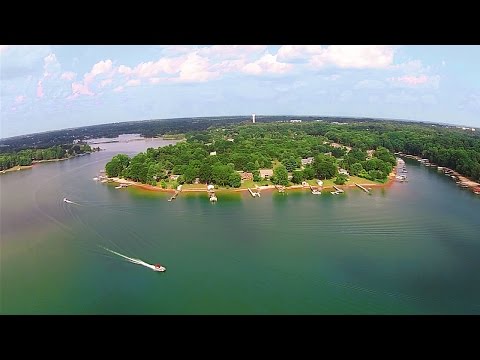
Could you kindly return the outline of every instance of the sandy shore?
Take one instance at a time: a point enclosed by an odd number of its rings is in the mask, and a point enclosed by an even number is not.
[[[0,170],[0,174],[22,170],[30,169],[34,166],[32,165],[28,166],[15,166],[11,168],[1,171]]]

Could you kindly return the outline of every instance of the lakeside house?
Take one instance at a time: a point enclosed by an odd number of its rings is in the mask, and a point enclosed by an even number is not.
[[[210,153],[211,157],[213,155],[217,155],[217,152],[215,151],[211,152]]]
[[[207,186],[207,191],[211,191],[214,190],[214,185],[210,184],[208,185]]]
[[[301,123],[302,121],[303,120],[293,119],[289,121],[292,123]]]
[[[351,176],[350,175],[347,170],[346,170],[342,168],[339,169],[339,174],[343,174],[347,176]]]
[[[303,166],[307,165],[312,164],[312,163],[314,159],[314,157],[307,157],[309,158],[305,158],[301,159],[301,163]]]
[[[240,173],[241,179],[242,180],[253,180],[253,173],[249,172],[238,171],[239,175]]]
[[[267,180],[273,176],[273,169],[261,169],[259,170],[260,174],[260,177],[265,179],[266,180]]]
[[[170,178],[172,180],[177,180],[178,179],[180,175],[170,175],[169,179]]]
[[[373,156],[375,150],[367,150],[367,159],[371,159]]]
[[[232,142],[234,142],[234,139],[232,138],[228,138],[225,140]]]

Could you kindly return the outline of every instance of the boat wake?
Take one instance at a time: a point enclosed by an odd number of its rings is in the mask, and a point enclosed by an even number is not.
[[[101,247],[107,251],[108,251],[121,257],[132,263],[144,266],[149,268],[153,270],[153,271],[162,272],[166,271],[166,267],[159,265],[161,264],[154,264],[156,265],[149,264],[139,259],[131,258],[109,249],[105,247],[98,245]]]
[[[64,198],[63,201],[70,204],[81,205],[77,203],[67,199],[68,198]]]

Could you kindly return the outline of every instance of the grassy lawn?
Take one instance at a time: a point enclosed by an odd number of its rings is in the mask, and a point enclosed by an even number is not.
[[[349,181],[346,182],[345,185],[354,185],[354,183],[363,184],[382,184],[381,182],[377,182],[356,176],[349,176]],[[336,179],[334,178],[332,179],[322,180],[324,185],[322,186],[327,187],[335,185],[334,180]],[[312,180],[307,180],[307,183],[313,186],[318,186],[317,182],[317,178]]]

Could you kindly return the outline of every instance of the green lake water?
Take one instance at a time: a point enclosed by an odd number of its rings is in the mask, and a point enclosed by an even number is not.
[[[286,195],[264,191],[261,198],[252,198],[248,193],[228,194],[217,193],[218,203],[212,205],[205,194],[182,194],[174,201],[168,203],[169,194],[152,192],[131,188],[119,190],[92,180],[116,152],[134,154],[147,148],[173,142],[157,141],[104,144],[107,150],[66,161],[37,165],[33,169],[0,175],[1,226],[0,257],[0,313],[5,314],[480,314],[480,196],[457,187],[453,181],[435,170],[407,160],[409,183],[396,183],[387,189],[373,189],[371,196],[357,189],[348,189],[344,195],[323,194],[317,197],[306,191],[290,191]],[[168,268],[164,274],[128,262],[104,250],[100,246],[152,263],[160,263]],[[64,196],[80,205],[63,203]]]

